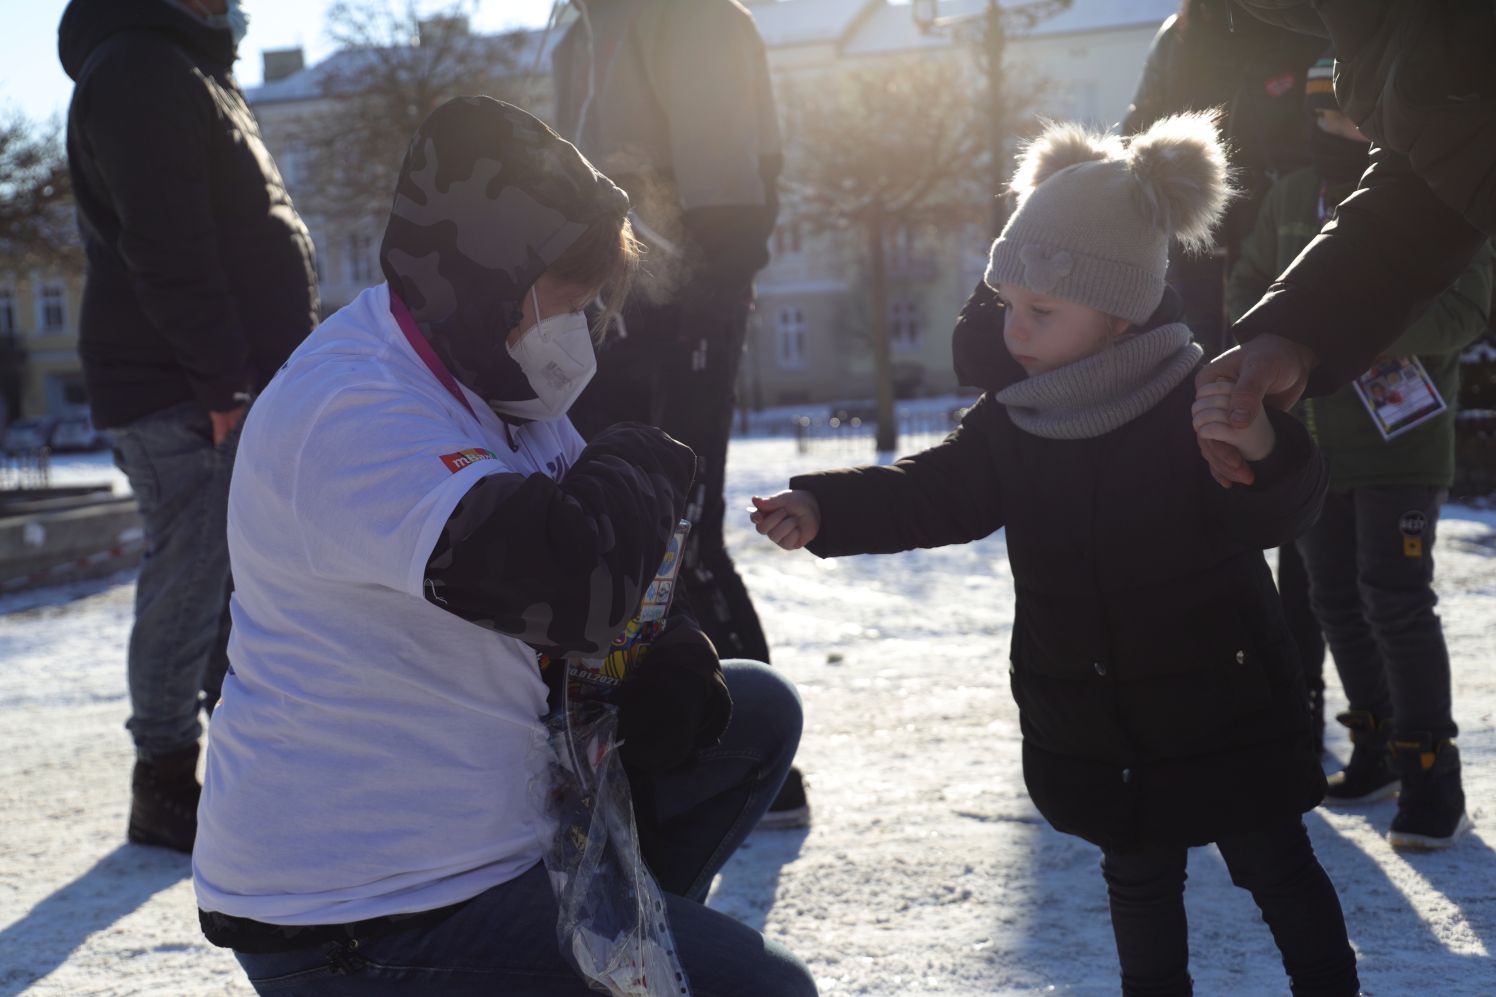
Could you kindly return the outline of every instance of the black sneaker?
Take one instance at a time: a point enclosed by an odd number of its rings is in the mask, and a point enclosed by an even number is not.
[[[164,847],[191,854],[196,832],[196,814],[201,788],[195,777],[199,748],[195,745],[148,760],[136,760],[132,776],[132,798],[127,839],[133,843]]]
[[[1448,848],[1475,825],[1466,812],[1458,751],[1452,741],[1444,740],[1436,743],[1429,734],[1412,734],[1392,741],[1394,759],[1402,777],[1402,790],[1399,797],[1398,810],[1388,834],[1389,844],[1398,849],[1428,851]]]
[[[808,827],[810,823],[810,810],[805,793],[805,785],[801,772],[795,767],[791,767],[778,794],[756,826],[762,829],[791,829]]]
[[[1353,746],[1351,758],[1343,770],[1328,777],[1325,804],[1333,806],[1351,806],[1368,804],[1391,798],[1397,794],[1400,786],[1398,775],[1392,768],[1388,745],[1389,734],[1385,720],[1379,720],[1367,711],[1351,711],[1337,715],[1337,721],[1349,729]]]

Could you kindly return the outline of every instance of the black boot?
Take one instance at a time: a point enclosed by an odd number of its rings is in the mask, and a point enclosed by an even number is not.
[[[127,839],[133,843],[160,846],[188,853],[192,851],[196,830],[196,812],[201,789],[196,777],[199,748],[195,745],[150,759],[137,759],[132,776],[132,800]]]
[[[798,768],[791,767],[777,796],[756,826],[763,829],[791,829],[808,827],[810,823],[810,809],[805,792],[805,783]]]
[[[1353,747],[1351,758],[1343,770],[1329,776],[1325,803],[1331,805],[1357,805],[1373,803],[1396,795],[1399,789],[1398,777],[1392,768],[1388,745],[1389,734],[1386,720],[1377,718],[1367,711],[1352,711],[1337,715],[1337,721],[1349,729]]]
[[[1458,750],[1451,740],[1436,741],[1427,732],[1400,736],[1392,742],[1393,755],[1402,780],[1397,812],[1388,835],[1389,843],[1396,848],[1410,850],[1436,850],[1451,847],[1456,839],[1474,826],[1465,809],[1465,797],[1462,788]]]

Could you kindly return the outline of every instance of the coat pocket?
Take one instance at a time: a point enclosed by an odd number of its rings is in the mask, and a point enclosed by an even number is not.
[[[1165,759],[1217,752],[1257,740],[1268,725],[1273,699],[1266,654],[1259,650],[1239,616],[1222,616],[1208,638],[1181,642],[1153,659],[1134,660],[1125,665],[1117,689],[1119,711],[1141,758]]]

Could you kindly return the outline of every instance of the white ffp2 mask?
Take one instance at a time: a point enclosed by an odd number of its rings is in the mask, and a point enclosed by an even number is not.
[[[507,414],[536,421],[550,421],[564,416],[596,373],[596,358],[589,325],[584,314],[572,312],[548,317],[542,317],[536,292],[532,284],[531,293],[537,321],[508,351],[520,368],[537,397],[533,399],[489,403]]]

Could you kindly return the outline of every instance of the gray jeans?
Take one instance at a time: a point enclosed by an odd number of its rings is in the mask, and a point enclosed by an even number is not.
[[[1433,586],[1435,529],[1446,491],[1430,486],[1369,486],[1329,494],[1320,520],[1298,543],[1309,577],[1311,603],[1323,629],[1351,708],[1394,720],[1391,727],[1398,735],[1431,734],[1434,739],[1453,738],[1458,731],[1452,717],[1450,664]]]
[[[227,496],[239,431],[215,448],[208,413],[194,401],[170,407],[113,430],[115,463],[130,481],[144,522],[145,551],[137,583],[134,625],[128,647],[128,680],[131,703],[130,729],[139,757],[148,759],[195,744],[203,730],[198,715],[205,696],[209,711],[218,698],[227,663],[228,598],[231,588],[226,535]]]

